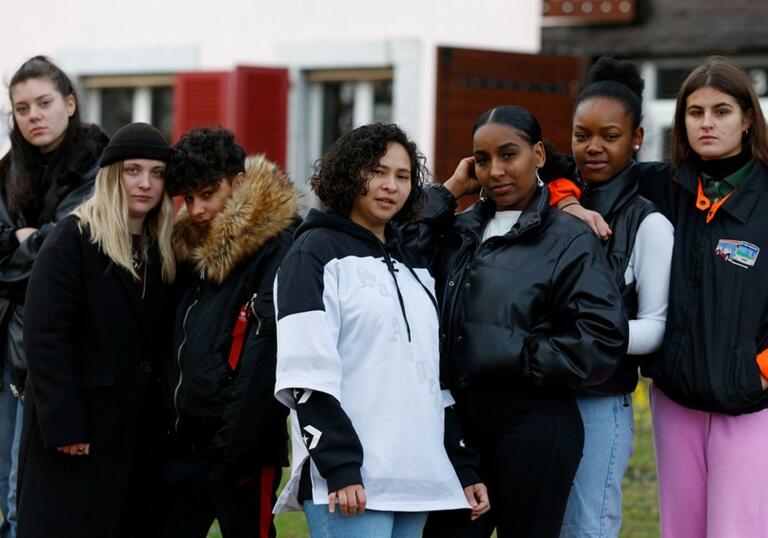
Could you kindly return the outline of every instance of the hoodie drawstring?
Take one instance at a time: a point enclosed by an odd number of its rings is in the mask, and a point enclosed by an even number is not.
[[[384,249],[382,244],[382,249],[384,253],[384,262],[387,266],[388,272],[391,274],[394,281],[402,315],[406,326],[408,337],[408,341],[411,342],[411,334],[409,322],[407,316],[403,298],[396,276],[397,269],[395,268],[391,257],[388,252]],[[417,281],[428,296],[439,316],[439,308],[435,297],[419,278],[415,271],[406,260],[407,260],[402,251],[399,243],[396,243],[397,250],[401,257],[403,265],[408,269],[410,273]]]
[[[384,263],[386,264],[388,271],[391,275],[394,281],[402,315],[407,329],[408,341],[411,342],[411,334],[410,327],[406,312],[402,295],[396,276],[396,269],[388,252],[384,251]]]

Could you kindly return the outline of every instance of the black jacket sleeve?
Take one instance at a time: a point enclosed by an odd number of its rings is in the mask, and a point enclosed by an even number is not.
[[[543,324],[534,328],[525,340],[522,353],[523,375],[530,377],[538,385],[573,389],[602,382],[609,377],[626,351],[629,329],[619,293],[598,240],[588,231],[575,237],[559,257],[553,272],[551,313]]]
[[[416,251],[427,258],[431,257],[435,244],[434,237],[442,231],[450,228],[454,219],[457,202],[454,196],[443,185],[437,184],[424,189],[423,207],[416,221],[402,228],[404,245],[408,248]]]
[[[74,219],[62,229],[53,234],[39,254],[31,275],[27,293],[23,332],[29,374],[27,384],[31,386],[42,439],[46,448],[50,448],[89,441],[85,408],[74,349],[74,339],[78,331],[78,322],[82,308],[83,284],[83,262],[82,237]]]
[[[19,246],[19,242],[15,234],[16,228],[8,224],[0,223],[0,259],[12,254]]]
[[[660,162],[644,162],[634,164],[639,194],[656,204],[662,214],[674,225],[679,194],[679,187],[672,181],[673,173],[672,167],[668,164]]]
[[[445,407],[445,424],[444,443],[447,454],[463,488],[481,482],[479,471],[480,464],[479,455],[472,449],[466,446],[463,438],[461,426],[458,418],[454,410],[453,406]]]
[[[11,284],[26,281],[29,277],[34,263],[46,238],[50,235],[57,222],[69,214],[91,193],[96,171],[96,167],[88,173],[84,182],[66,194],[57,205],[53,220],[43,225],[26,239],[14,250],[0,259],[0,284]]]
[[[323,478],[327,481],[328,491],[332,492],[350,485],[362,484],[361,468],[363,461],[363,450],[359,439],[349,418],[337,400],[330,395],[322,392],[302,389],[293,389],[298,422],[311,458]]]

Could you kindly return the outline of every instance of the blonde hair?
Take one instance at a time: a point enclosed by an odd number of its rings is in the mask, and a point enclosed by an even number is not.
[[[128,223],[128,207],[126,194],[122,182],[123,161],[120,161],[101,168],[96,176],[93,194],[72,212],[80,221],[80,228],[87,226],[90,233],[92,243],[97,245],[115,264],[127,270],[137,282],[140,278],[133,265],[132,245]],[[162,276],[164,281],[170,284],[175,278],[176,266],[171,241],[171,236],[174,220],[174,205],[167,193],[164,193],[162,200],[146,217],[142,234],[145,259],[148,245],[154,243],[158,247],[162,264]]]

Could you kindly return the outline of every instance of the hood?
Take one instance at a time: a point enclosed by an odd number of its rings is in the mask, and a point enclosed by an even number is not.
[[[373,232],[336,212],[329,210],[324,210],[312,209],[298,228],[295,234],[295,239],[314,228],[326,228],[342,231],[365,242],[370,243],[377,248],[382,248],[383,245]],[[386,245],[401,240],[402,234],[399,228],[388,223],[385,229]]]
[[[247,158],[244,180],[240,181],[222,210],[213,220],[208,228],[200,227],[188,213],[184,206],[179,210],[173,233],[173,243],[177,262],[191,264],[200,277],[218,284],[226,280],[233,269],[256,252],[261,246],[291,226],[297,216],[300,194],[287,177],[277,166],[262,155]]]

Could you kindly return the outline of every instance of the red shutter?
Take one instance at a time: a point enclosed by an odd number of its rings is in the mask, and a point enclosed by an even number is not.
[[[184,72],[176,74],[174,90],[173,133],[174,141],[178,140],[183,133],[192,128],[208,125],[219,125],[229,128],[227,111],[230,97],[229,92],[230,72]]]
[[[277,68],[237,67],[234,72],[233,89],[235,106],[230,109],[230,123],[233,127],[237,138],[248,154],[265,153],[269,159],[275,162],[284,169],[286,162],[286,156],[289,82],[287,69]]]

